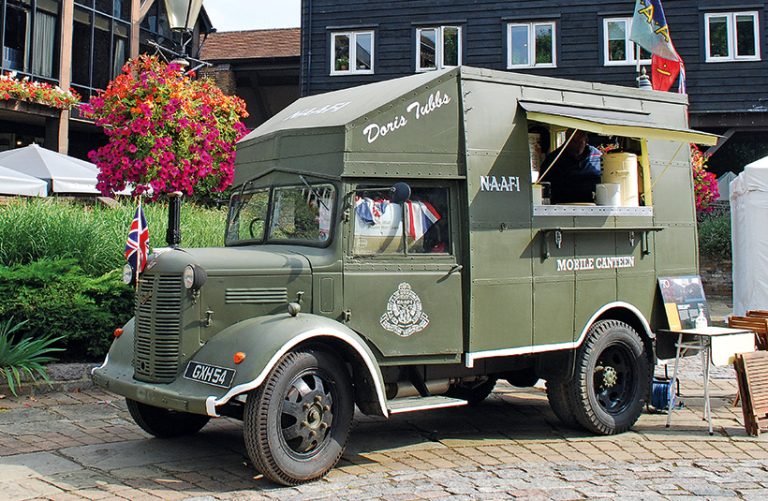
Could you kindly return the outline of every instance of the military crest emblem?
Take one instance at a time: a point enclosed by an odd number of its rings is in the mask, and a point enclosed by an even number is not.
[[[407,337],[413,334],[421,331],[427,327],[429,323],[429,319],[427,314],[423,312],[421,300],[408,283],[401,283],[396,291],[390,296],[387,306],[387,311],[381,316],[380,321],[381,326],[386,330],[394,333],[402,337]]]

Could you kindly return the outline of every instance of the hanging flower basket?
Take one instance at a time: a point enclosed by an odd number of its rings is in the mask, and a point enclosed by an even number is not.
[[[38,104],[58,109],[66,110],[70,110],[79,103],[81,98],[77,92],[71,89],[65,90],[59,87],[44,82],[30,81],[27,76],[20,80],[16,78],[17,72],[11,72],[0,75],[0,100],[14,100]]]
[[[146,193],[153,199],[164,193],[181,192],[189,196],[196,192],[221,192],[230,185],[234,174],[235,144],[247,131],[241,120],[248,116],[244,102],[236,96],[226,96],[210,79],[194,80],[183,73],[179,65],[162,63],[156,56],[142,56],[126,63],[121,74],[112,81],[107,88],[81,107],[84,116],[94,119],[108,137],[108,144],[90,152],[89,157],[100,169],[97,188],[105,194],[121,191],[129,184],[135,186],[134,195]]]

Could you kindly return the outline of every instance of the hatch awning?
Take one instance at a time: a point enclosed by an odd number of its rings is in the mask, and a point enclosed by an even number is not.
[[[650,118],[650,114],[643,112],[610,110],[526,101],[520,101],[519,105],[525,110],[529,120],[540,122],[563,127],[583,130],[603,135],[613,135],[627,137],[667,140],[707,145],[711,146],[717,143],[719,136],[690,129],[661,126]]]

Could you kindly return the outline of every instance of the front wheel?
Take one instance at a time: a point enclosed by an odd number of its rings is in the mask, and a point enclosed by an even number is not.
[[[128,410],[135,422],[146,432],[159,438],[169,438],[192,435],[196,433],[206,425],[210,418],[207,416],[174,411],[145,404],[126,398],[126,402]]]
[[[276,365],[263,385],[248,395],[244,415],[244,434],[246,449],[256,468],[273,482],[285,485],[295,485],[320,478],[336,465],[344,450],[350,430],[354,409],[352,388],[347,370],[336,356],[321,350],[308,350],[287,353]]]
[[[628,430],[639,418],[650,386],[651,368],[643,342],[639,335],[629,324],[615,320],[603,320],[595,323],[590,329],[586,340],[577,353],[575,372],[573,378],[566,383],[566,396],[569,408],[577,422],[591,432],[606,435],[621,433]]]

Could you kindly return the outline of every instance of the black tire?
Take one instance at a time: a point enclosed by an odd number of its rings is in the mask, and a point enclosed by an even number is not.
[[[145,404],[126,398],[127,409],[138,426],[148,433],[158,438],[169,438],[192,435],[201,430],[208,422],[211,417],[202,415],[180,412],[157,407]]]
[[[609,435],[621,433],[631,428],[640,416],[650,385],[651,372],[649,359],[646,355],[644,344],[638,333],[628,324],[615,320],[603,320],[597,322],[591,327],[584,344],[578,349],[574,376],[566,385],[566,394],[571,411],[579,424],[589,431],[604,435]]]
[[[567,396],[567,386],[561,382],[555,380],[551,381],[548,380],[546,386],[547,395],[550,406],[558,419],[567,427],[577,429],[582,428],[576,418],[570,406],[569,400]]]
[[[349,374],[340,360],[332,354],[318,350],[289,352],[277,363],[262,386],[248,394],[244,415],[244,437],[247,452],[256,468],[273,482],[285,485],[296,485],[320,478],[336,465],[344,451],[348,437],[354,412],[353,394]]]
[[[489,377],[481,381],[477,381],[461,383],[451,386],[446,394],[449,397],[468,401],[470,405],[477,405],[484,401],[492,392],[498,379],[494,377]]]

